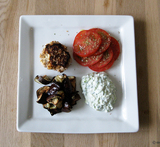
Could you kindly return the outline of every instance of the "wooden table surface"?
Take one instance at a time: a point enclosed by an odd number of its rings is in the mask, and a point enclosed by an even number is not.
[[[152,147],[160,146],[160,0],[0,0],[0,76],[1,74],[0,81],[0,147],[46,147],[50,146],[55,147],[130,147]],[[19,22],[19,17],[22,15],[58,15],[56,14],[71,15],[131,15],[135,18],[135,29],[137,72],[138,92],[139,112],[140,128],[137,133],[105,134],[76,134],[78,135],[70,134],[60,134],[26,133],[19,133],[16,129],[17,90],[18,55],[18,44]]]

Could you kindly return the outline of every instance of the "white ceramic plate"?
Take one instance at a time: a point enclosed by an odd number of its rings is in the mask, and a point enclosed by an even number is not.
[[[40,16],[35,15],[31,16],[20,16],[19,39],[19,55],[18,86],[17,109],[17,130],[21,132],[38,132],[61,133],[108,133],[131,132],[136,132],[139,128],[138,106],[137,99],[137,89],[136,70],[135,49],[134,26],[134,20],[132,16],[96,15],[56,15]],[[34,82],[34,77],[37,75],[44,75],[55,76],[61,74],[55,71],[44,68],[40,62],[39,55],[42,50],[44,45],[54,40],[58,41],[67,46],[70,53],[72,56],[72,46],[74,38],[79,31],[96,27],[101,28],[108,32],[119,41],[121,48],[121,54],[110,70],[106,71],[117,87],[117,100],[114,110],[108,113],[95,111],[87,105],[85,104],[83,95],[81,93],[80,84],[80,80],[82,76],[92,72],[88,67],[83,67],[81,66],[73,60],[72,64],[64,73],[68,75],[73,75],[77,77],[77,87],[82,99],[75,105],[70,113],[63,112],[53,116],[39,104],[36,101],[36,90],[43,85]]]

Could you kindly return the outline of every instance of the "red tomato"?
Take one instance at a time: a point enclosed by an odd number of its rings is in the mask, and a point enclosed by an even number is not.
[[[93,55],[98,55],[106,51],[108,48],[111,42],[111,35],[110,37],[109,33],[102,29],[98,28],[94,28],[90,29],[90,30],[95,32],[99,34],[101,37],[102,41],[100,46],[96,53]]]
[[[112,48],[113,53],[113,57],[115,61],[118,57],[120,53],[120,46],[118,42],[115,38],[111,37],[111,41],[110,48]]]
[[[73,50],[78,56],[83,57],[91,56],[92,55],[98,50],[101,43],[101,38],[99,34],[95,32],[87,30],[84,30],[80,32],[76,35],[73,45]]]
[[[104,67],[100,66],[98,67],[100,68],[95,67],[97,68],[90,66],[89,68],[93,70],[94,71],[99,72],[107,70],[112,66],[114,62],[118,57],[120,53],[120,46],[118,42],[115,38],[111,37],[111,42],[109,47],[107,51],[110,50],[114,51],[113,52],[113,56],[110,62],[106,65]]]
[[[93,71],[100,72],[107,70],[112,66],[115,60],[112,58],[112,60],[105,66],[101,68],[97,69],[92,69]]]
[[[110,62],[113,57],[113,52],[111,48],[107,49],[103,54],[103,56],[101,60],[95,64],[88,67],[91,68],[89,69],[96,70],[105,66]]]
[[[79,64],[83,66],[87,66],[95,64],[99,61],[100,61],[103,55],[103,54],[98,55],[96,56],[82,57],[81,57],[77,55],[73,52],[73,57]]]

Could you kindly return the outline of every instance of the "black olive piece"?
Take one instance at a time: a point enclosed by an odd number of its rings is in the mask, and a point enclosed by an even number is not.
[[[51,78],[45,75],[43,76],[39,76],[37,75],[34,79],[34,81],[40,84],[42,84],[46,85],[50,83],[51,83],[53,78]]]

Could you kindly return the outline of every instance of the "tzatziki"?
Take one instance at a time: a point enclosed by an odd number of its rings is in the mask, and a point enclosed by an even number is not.
[[[89,74],[82,77],[81,81],[81,85],[83,96],[84,94],[86,104],[87,104],[94,109],[99,111],[103,111],[108,112],[112,110],[113,108],[113,104],[115,103],[116,99],[116,88],[114,84],[110,78],[108,77],[107,73],[103,72],[95,73],[96,72]]]

